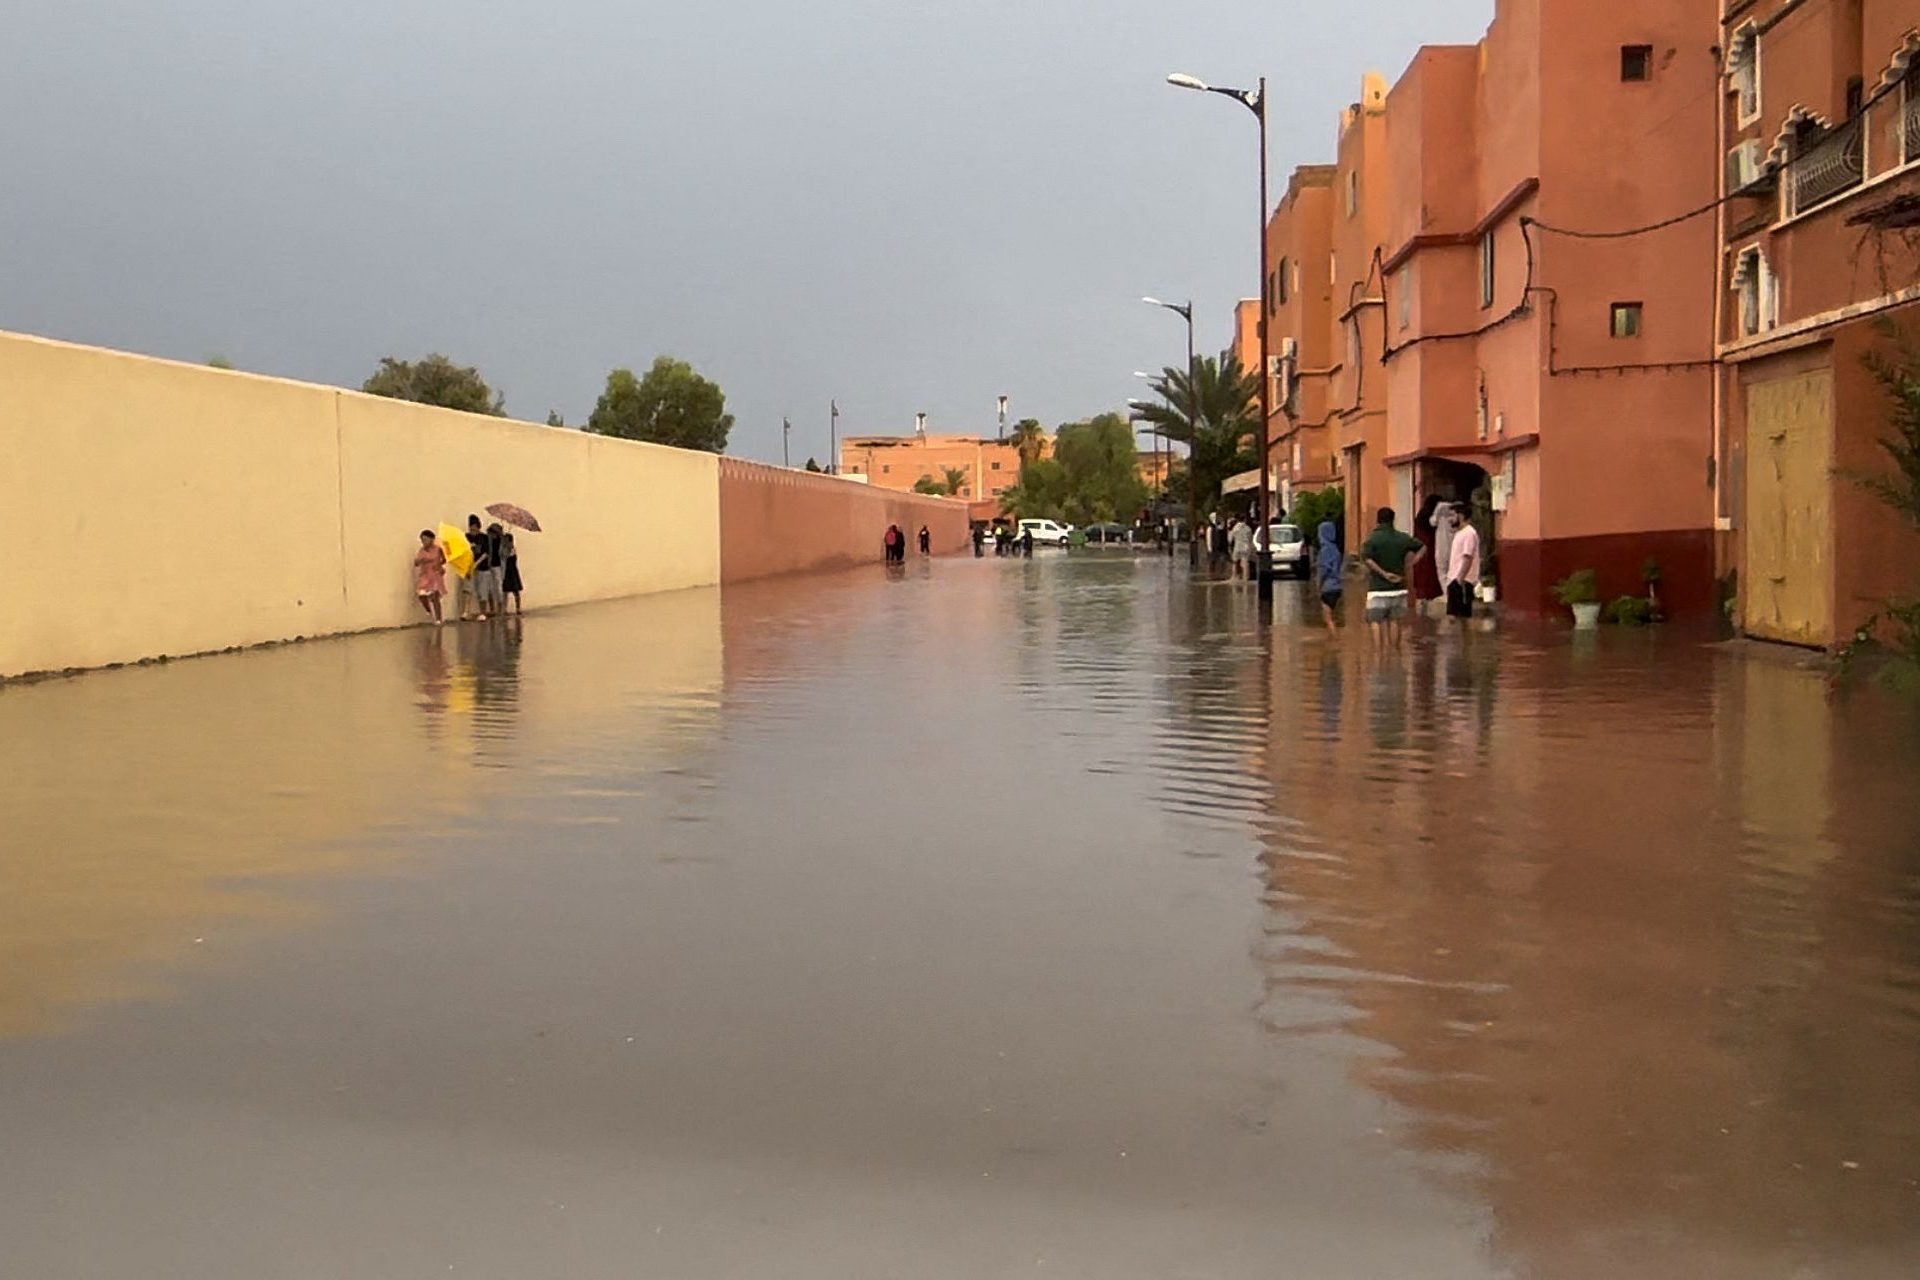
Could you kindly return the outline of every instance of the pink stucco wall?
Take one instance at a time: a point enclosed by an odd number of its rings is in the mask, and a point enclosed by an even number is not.
[[[719,494],[722,583],[883,562],[882,538],[888,525],[895,522],[908,534],[910,547],[923,524],[931,531],[935,555],[954,554],[968,546],[969,526],[967,503],[877,488],[848,480],[728,458],[720,459]]]

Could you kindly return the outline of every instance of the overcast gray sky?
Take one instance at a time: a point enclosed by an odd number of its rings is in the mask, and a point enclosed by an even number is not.
[[[1130,371],[1180,360],[1180,323],[1137,302],[1143,292],[1196,300],[1204,351],[1228,343],[1233,299],[1257,291],[1253,119],[1230,102],[1166,88],[1164,73],[1182,69],[1227,85],[1273,78],[1275,193],[1292,165],[1332,159],[1336,113],[1370,67],[1396,78],[1420,43],[1478,39],[1494,0],[339,0],[8,0],[0,25],[0,327],[192,360],[217,352],[255,371],[356,386],[382,356],[441,351],[482,368],[518,417],[584,419],[610,368],[678,354],[721,383],[739,420],[731,452],[778,460],[781,416],[793,418],[795,461],[825,452],[827,402],[839,399],[846,431],[908,431],[919,409],[941,430],[990,430],[996,394],[1049,426],[1119,404],[1136,391]]]

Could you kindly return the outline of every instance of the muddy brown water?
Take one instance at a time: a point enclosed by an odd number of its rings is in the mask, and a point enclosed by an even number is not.
[[[957,561],[566,609],[511,624],[353,638],[0,689],[0,1277],[1322,1277],[1909,1277],[1920,1273],[1920,715],[1869,690],[1835,693],[1818,674],[1667,633],[1453,632],[1386,659],[1300,624],[1304,595],[1283,586],[1276,626],[1259,629],[1246,592],[1195,585],[1155,559],[1056,553],[1027,562]]]

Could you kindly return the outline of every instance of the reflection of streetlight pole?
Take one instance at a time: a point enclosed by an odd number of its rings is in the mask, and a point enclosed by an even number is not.
[[[1270,254],[1267,232],[1269,210],[1267,82],[1263,76],[1256,91],[1212,86],[1190,75],[1176,74],[1167,77],[1168,83],[1179,88],[1218,94],[1234,99],[1254,113],[1259,125],[1260,266],[1261,302],[1258,328],[1261,353],[1260,383],[1259,460],[1256,514],[1257,528],[1264,533],[1270,528],[1269,463],[1271,398],[1271,360],[1267,303]],[[1258,549],[1258,590],[1261,601],[1272,600],[1272,575],[1268,549]]]
[[[1198,539],[1200,499],[1197,468],[1192,463],[1197,454],[1201,419],[1198,395],[1193,310],[1191,300],[1184,304],[1168,303],[1148,295],[1141,300],[1148,305],[1171,311],[1185,319],[1187,331],[1187,360],[1189,429],[1193,437],[1190,447],[1189,490],[1189,518],[1190,562],[1197,569],[1200,558]],[[1169,556],[1173,552],[1169,542]]]

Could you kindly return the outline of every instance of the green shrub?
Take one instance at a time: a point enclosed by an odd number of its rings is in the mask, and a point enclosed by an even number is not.
[[[1597,570],[1583,569],[1573,573],[1553,586],[1552,593],[1561,604],[1571,606],[1577,604],[1596,603],[1600,599],[1597,580]]]
[[[1644,597],[1624,596],[1616,599],[1609,604],[1605,612],[1605,618],[1609,623],[1637,628],[1648,625],[1653,621],[1653,609],[1650,601]]]

